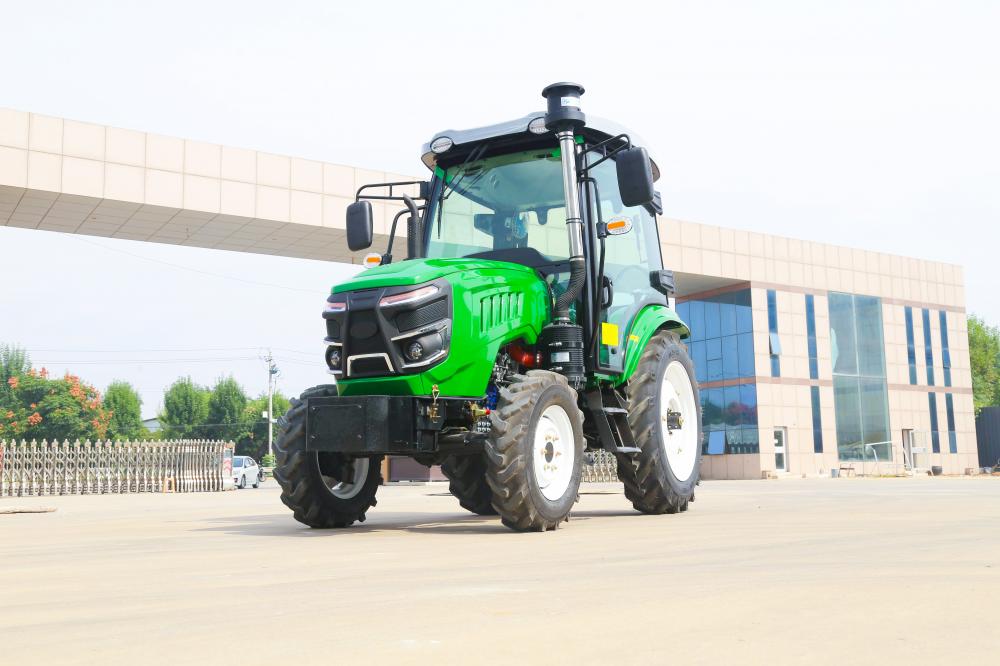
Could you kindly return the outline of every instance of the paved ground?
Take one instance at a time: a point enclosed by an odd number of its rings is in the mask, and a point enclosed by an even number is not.
[[[614,485],[588,485],[571,522],[553,534],[515,534],[493,521],[463,513],[441,485],[384,488],[367,524],[344,531],[315,531],[299,526],[279,502],[276,487],[217,494],[0,499],[0,507],[56,506],[56,513],[0,516],[0,664],[268,662],[286,664],[427,663],[714,663],[932,663],[995,664],[1000,662],[1000,478],[864,479],[705,482],[692,509],[684,515],[651,517],[635,514]]]

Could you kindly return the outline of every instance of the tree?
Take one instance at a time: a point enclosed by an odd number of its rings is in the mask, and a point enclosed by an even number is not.
[[[30,360],[26,351],[18,346],[6,345],[0,345],[0,385],[6,385],[8,380],[12,377],[17,376],[26,375],[31,368]]]
[[[189,376],[177,380],[168,388],[164,395],[164,407],[160,420],[165,432],[165,437],[171,439],[190,439],[206,437],[204,425],[208,422],[209,404],[209,392],[206,388],[196,385]]]
[[[266,393],[248,402],[244,410],[244,433],[237,442],[236,451],[237,455],[249,455],[260,461],[267,452],[268,431],[266,419],[261,415],[268,410],[268,398]],[[287,398],[279,392],[275,392],[273,396],[274,413],[276,417],[284,414],[290,406]],[[277,425],[273,435],[277,437]]]
[[[122,381],[115,381],[109,385],[104,398],[104,406],[112,414],[108,431],[108,438],[118,440],[134,440],[142,437],[144,433],[141,415],[141,399],[138,393],[129,383]]]
[[[971,315],[968,319],[969,348],[975,408],[977,412],[983,407],[1000,405],[1000,330],[995,326],[988,326],[979,316]]]
[[[105,439],[111,416],[103,405],[100,393],[92,386],[82,382],[78,377],[68,374],[61,379],[50,379],[45,368],[37,371],[30,367],[21,374],[11,374],[3,383],[0,393],[0,439],[74,440],[79,439]],[[24,370],[23,365],[17,370]]]
[[[245,432],[244,411],[247,404],[247,397],[242,388],[233,377],[229,376],[218,380],[212,390],[209,398],[208,413],[208,420],[202,436],[225,440],[237,441]]]

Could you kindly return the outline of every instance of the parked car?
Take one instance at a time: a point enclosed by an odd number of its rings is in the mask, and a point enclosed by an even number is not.
[[[247,456],[235,456],[233,459],[233,480],[236,487],[240,489],[245,488],[249,483],[254,488],[259,487],[261,479],[261,471],[255,460]]]

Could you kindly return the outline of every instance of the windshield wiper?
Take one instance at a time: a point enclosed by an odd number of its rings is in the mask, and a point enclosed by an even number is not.
[[[449,184],[446,178],[442,178],[442,184],[441,193],[438,199],[437,206],[437,236],[439,240],[441,236],[442,213],[444,200],[454,191],[464,178],[466,173],[464,168],[471,162],[480,159],[490,145],[488,143],[484,143],[472,150],[463,162],[458,166],[458,177]]]

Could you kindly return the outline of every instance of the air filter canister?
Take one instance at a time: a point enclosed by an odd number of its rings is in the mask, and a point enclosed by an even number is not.
[[[584,348],[582,327],[573,324],[556,322],[544,327],[539,338],[537,347],[542,353],[542,368],[565,375],[574,388],[582,386],[585,381]]]

